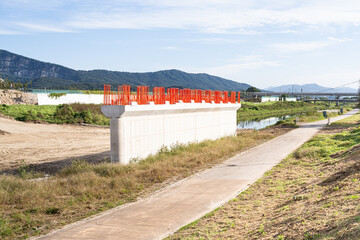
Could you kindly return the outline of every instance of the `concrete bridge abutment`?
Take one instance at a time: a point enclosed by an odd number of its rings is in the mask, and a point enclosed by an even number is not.
[[[226,136],[235,135],[237,126],[237,111],[242,105],[238,103],[215,104],[202,102],[204,103],[184,103],[155,105],[155,104],[138,105],[134,103],[131,105],[103,105],[101,109],[105,116],[110,118],[111,157],[111,161],[115,163],[128,164],[131,160],[144,158],[152,154],[156,154],[162,147],[166,147],[170,148],[179,144],[185,144],[193,142],[200,142],[208,139],[213,140]]]

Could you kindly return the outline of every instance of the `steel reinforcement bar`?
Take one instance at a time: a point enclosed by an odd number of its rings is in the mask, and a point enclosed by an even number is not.
[[[164,87],[153,87],[152,92],[150,92],[148,86],[137,86],[137,93],[131,93],[131,89],[130,85],[126,85],[118,86],[117,92],[115,91],[111,91],[111,85],[104,85],[104,105],[129,105],[133,102],[135,102],[139,105],[145,105],[151,102],[155,104],[165,104],[168,102],[169,104],[184,103],[213,103],[217,104],[224,103],[240,103],[241,93],[233,91],[229,93],[228,91],[208,90],[202,90],[198,89],[194,90],[190,89],[168,88],[166,92]]]

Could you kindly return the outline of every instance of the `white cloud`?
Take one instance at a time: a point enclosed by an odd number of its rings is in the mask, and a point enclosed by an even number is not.
[[[263,56],[259,55],[251,55],[249,56],[240,56],[232,60],[231,63],[224,65],[214,67],[210,68],[204,69],[204,72],[208,72],[208,73],[216,75],[229,77],[241,72],[246,69],[256,69],[269,66],[274,67],[281,66],[281,63],[277,61],[271,60],[265,60]]]
[[[5,0],[0,5],[11,6],[15,9],[19,9],[24,14],[32,17],[28,24],[34,24],[34,20],[38,25],[46,25],[50,32],[54,28],[58,28],[70,30],[79,29],[125,28],[136,29],[168,28],[177,29],[187,29],[213,33],[257,34],[260,30],[255,29],[261,27],[263,32],[265,26],[279,26],[284,31],[293,26],[310,27],[318,27],[322,29],[327,26],[332,25],[344,26],[349,25],[353,26],[360,25],[360,2],[355,0],[321,0],[313,1],[309,0],[295,1],[266,0],[261,1],[245,0],[240,1],[236,0],[185,0],[179,1],[157,0],[116,0],[99,2],[94,0],[72,1],[49,0],[33,1],[19,0],[13,1]],[[48,19],[42,19],[42,14],[37,14],[36,20],[32,13],[35,7],[41,11],[51,10],[55,12],[55,7],[60,10],[53,16],[54,20],[52,24],[38,24],[43,22],[49,23]],[[28,9],[28,14],[24,13]]]
[[[337,43],[341,43],[351,41],[354,39],[346,38],[338,38],[330,36],[331,37],[326,38],[329,40]]]
[[[331,43],[327,41],[314,41],[310,42],[296,42],[280,44],[275,44],[271,46],[280,51],[288,53],[293,53],[305,51],[312,51],[318,49],[323,48],[330,45]]]
[[[25,29],[28,31],[41,32],[72,32],[72,30],[66,28],[53,26],[51,25],[34,24],[28,23],[22,23],[20,22],[16,24],[16,25]]]
[[[332,45],[339,44],[350,41],[352,41],[352,39],[348,38],[338,38],[330,36],[325,39],[327,40],[319,41],[298,42],[283,43],[281,44],[274,44],[270,47],[272,47],[279,51],[289,53],[294,53],[301,52],[312,51],[330,46]]]
[[[4,30],[0,29],[0,35],[17,35],[21,33],[16,31],[10,30]]]
[[[166,47],[162,47],[161,49],[169,51],[174,51],[179,50],[179,48],[174,46],[164,46]]]

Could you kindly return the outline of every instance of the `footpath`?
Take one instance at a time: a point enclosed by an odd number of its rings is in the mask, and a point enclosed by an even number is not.
[[[88,239],[99,239],[103,240],[110,239],[161,239],[176,231],[180,228],[198,219],[236,196],[247,188],[267,171],[280,162],[309,139],[328,123],[328,119],[316,122],[304,124],[300,127],[249,150],[241,153],[212,168],[173,184],[152,195],[148,198],[121,206],[97,216],[70,225],[37,239],[59,239],[63,240]],[[357,108],[345,114],[331,119],[331,123],[343,119],[358,112]]]

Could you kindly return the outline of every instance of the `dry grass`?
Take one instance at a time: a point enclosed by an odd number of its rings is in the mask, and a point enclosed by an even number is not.
[[[237,197],[217,210],[197,221],[185,227],[175,234],[168,238],[173,239],[328,239],[360,239],[360,144],[360,129],[358,125],[360,114],[330,126],[319,135],[311,140],[291,156],[284,160],[248,189]],[[352,132],[332,133],[329,129],[338,127],[345,126]]]
[[[108,209],[136,199],[163,186],[168,183],[188,176],[196,172],[218,163],[239,152],[255,146],[289,130],[285,128],[276,127],[258,131],[243,131],[236,137],[228,137],[213,141],[206,141],[196,144],[180,145],[170,149],[163,149],[157,155],[149,157],[143,161],[125,166],[110,163],[92,164],[84,162],[75,162],[69,167],[63,169],[55,175],[43,180],[30,180],[36,173],[30,173],[26,165],[19,168],[19,176],[0,176],[0,238],[5,239],[25,238],[34,235],[43,234],[67,224]]]

